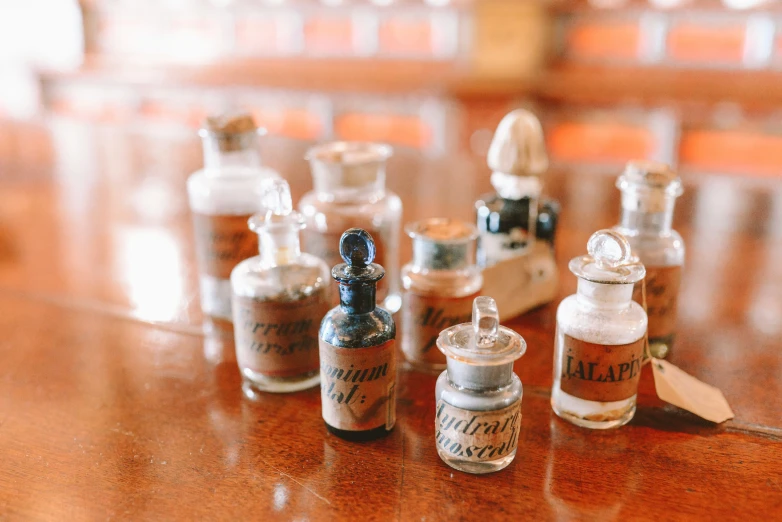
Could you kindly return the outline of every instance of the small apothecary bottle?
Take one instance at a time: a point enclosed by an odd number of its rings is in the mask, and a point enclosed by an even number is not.
[[[484,195],[476,203],[478,228],[480,233],[478,243],[478,265],[488,267],[500,262],[529,252],[534,243],[539,230],[541,238],[553,244],[559,208],[555,201],[548,201],[539,207],[539,200],[542,189],[541,177],[546,173],[549,164],[541,125],[535,115],[523,109],[518,109],[505,116],[497,128],[487,158],[488,167],[492,170],[491,182],[497,193]]]
[[[474,262],[474,247],[477,231],[474,226],[461,221],[443,218],[433,218],[408,225],[405,230],[412,239],[413,260],[402,268],[403,305],[402,312],[402,350],[407,361],[416,369],[424,371],[441,370],[446,366],[445,356],[437,349],[436,343],[441,331],[449,327],[470,321],[474,299],[480,292],[483,281],[480,268]]]
[[[229,279],[232,269],[241,261],[258,253],[258,238],[247,226],[247,219],[261,210],[261,186],[266,179],[280,177],[275,171],[262,167],[258,147],[259,130],[249,114],[208,117],[199,133],[203,141],[204,168],[192,174],[187,181],[189,202],[193,217],[199,273],[201,308],[207,320],[206,327],[217,326],[230,330],[231,312],[231,288]]]
[[[393,429],[396,418],[396,406],[395,395],[396,375],[395,323],[390,313],[376,305],[376,284],[385,274],[383,267],[372,262],[375,258],[375,245],[371,235],[361,229],[350,229],[343,234],[339,242],[340,253],[345,262],[332,268],[332,276],[339,284],[340,304],[327,313],[320,326],[320,358],[322,413],[328,432],[349,440],[369,440],[385,435]]]
[[[437,345],[447,359],[447,369],[439,376],[436,385],[435,437],[439,457],[450,466],[461,471],[478,474],[494,472],[507,467],[515,458],[519,437],[521,417],[522,383],[513,370],[514,361],[526,352],[526,343],[518,333],[499,325],[499,317],[495,301],[491,297],[479,296],[473,302],[472,321],[446,329],[438,336]]]
[[[621,191],[622,210],[620,223],[615,229],[622,233],[630,243],[634,255],[638,256],[646,269],[646,307],[649,323],[648,328],[649,344],[651,355],[658,358],[665,358],[671,351],[675,336],[678,298],[685,248],[681,237],[672,227],[673,214],[676,199],[683,193],[681,181],[675,172],[665,163],[637,161],[629,163],[617,181],[617,186]],[[637,283],[633,297],[638,303],[643,304],[642,285]]]
[[[330,307],[330,289],[329,268],[323,261],[312,255],[300,251],[299,232],[303,226],[303,218],[297,212],[293,212],[289,185],[283,180],[268,181],[263,203],[269,210],[264,214],[257,214],[250,219],[249,226],[260,238],[260,255],[244,260],[235,267],[232,274],[234,332],[237,360],[243,380],[243,392],[252,399],[258,391],[275,392],[290,392],[308,388],[319,384],[318,333],[321,321]]]
[[[587,245],[588,255],[574,258],[569,262],[569,270],[578,277],[577,294],[565,298],[558,307],[554,360],[554,380],[551,400],[552,408],[557,415],[579,426],[596,429],[606,429],[624,425],[632,419],[636,408],[636,397],[643,359],[647,317],[641,306],[632,300],[633,286],[644,278],[645,269],[631,254],[630,245],[620,233],[612,230],[600,230],[591,236]]]
[[[385,267],[387,276],[377,285],[377,303],[393,313],[399,310],[401,303],[398,274],[399,263],[398,259],[402,206],[400,198],[385,188],[386,162],[393,152],[390,146],[373,143],[345,142],[333,142],[311,148],[306,156],[310,163],[313,180],[313,190],[303,196],[299,204],[299,209],[306,219],[307,227],[303,234],[303,249],[323,259],[332,267],[340,262],[339,241],[343,232],[350,228],[362,228],[371,233],[375,241],[378,262]]]

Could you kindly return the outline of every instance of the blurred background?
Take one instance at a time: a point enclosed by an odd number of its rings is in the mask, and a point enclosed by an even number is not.
[[[774,0],[110,0],[29,0],[2,2],[0,10],[0,163],[53,161],[60,145],[49,124],[67,122],[159,132],[170,140],[192,135],[205,113],[238,106],[250,109],[275,138],[306,143],[336,138],[378,140],[433,156],[461,153],[483,158],[496,123],[509,109],[523,105],[537,111],[544,123],[554,164],[613,170],[630,158],[656,158],[676,165],[684,173],[778,176],[782,170],[782,7]]]

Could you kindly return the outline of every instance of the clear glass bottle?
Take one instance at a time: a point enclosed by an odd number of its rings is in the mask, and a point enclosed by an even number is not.
[[[480,292],[483,282],[481,271],[474,262],[474,247],[477,231],[474,226],[461,221],[444,218],[433,218],[407,225],[406,231],[413,241],[413,260],[402,268],[403,305],[402,312],[402,350],[406,359],[414,368],[422,371],[443,370],[446,365],[445,357],[435,346],[440,332],[446,328],[470,321],[472,312],[473,300]]]
[[[311,148],[306,156],[310,163],[313,179],[313,190],[303,196],[299,204],[299,210],[305,216],[307,227],[303,234],[303,249],[320,257],[332,266],[341,263],[338,247],[341,234],[349,228],[362,228],[371,233],[375,241],[378,262],[385,267],[387,275],[378,285],[377,292],[378,303],[392,313],[398,311],[401,305],[399,286],[398,259],[402,206],[400,198],[385,188],[386,162],[393,152],[390,146],[373,143],[345,142],[333,142]]]
[[[600,230],[591,236],[587,245],[589,255],[572,258],[568,267],[578,278],[577,294],[565,298],[558,307],[554,357],[554,378],[551,401],[554,412],[559,416],[579,426],[596,429],[606,429],[624,425],[632,419],[636,408],[636,396],[644,353],[644,344],[648,318],[641,306],[632,300],[633,285],[645,277],[644,267],[632,256],[629,243],[621,234],[613,230]]]
[[[529,252],[537,236],[553,244],[559,209],[557,202],[548,200],[541,205],[539,201],[542,189],[541,178],[549,168],[543,133],[539,120],[529,111],[518,109],[505,116],[496,130],[487,158],[487,162],[492,171],[491,182],[497,192],[483,196],[476,202],[477,222],[479,231],[478,250],[478,264],[482,267],[488,267],[500,262]]]
[[[262,167],[257,143],[259,131],[251,116],[244,114],[209,117],[199,133],[203,140],[204,168],[192,174],[187,181],[189,202],[193,217],[199,273],[201,307],[206,319],[205,325],[208,331],[212,326],[230,330],[231,312],[231,287],[229,279],[232,269],[241,261],[258,253],[258,238],[247,226],[247,220],[261,209],[262,185],[266,179],[280,177],[275,171]]]
[[[396,419],[396,350],[395,345],[396,327],[390,312],[376,306],[376,284],[385,274],[383,267],[373,263],[376,253],[373,237],[362,229],[349,229],[340,237],[339,248],[344,262],[332,268],[332,276],[339,284],[340,304],[327,313],[320,326],[321,398],[323,419],[329,432],[347,440],[371,440],[387,434],[393,429]]]
[[[268,186],[264,199],[265,205],[269,210],[265,214],[257,214],[250,219],[249,226],[260,238],[260,255],[244,260],[235,267],[231,275],[234,327],[237,361],[243,380],[243,391],[248,398],[255,398],[258,391],[275,392],[292,392],[316,386],[319,382],[318,335],[320,323],[330,308],[330,291],[329,269],[325,262],[314,256],[300,251],[299,232],[303,226],[303,218],[299,213],[293,212],[288,184],[283,180],[273,180]]]
[[[523,389],[521,381],[513,370],[514,361],[526,352],[526,343],[518,333],[499,325],[499,317],[495,301],[491,297],[481,296],[474,299],[471,322],[451,327],[443,331],[438,338],[437,345],[447,359],[447,368],[439,377],[436,384],[436,404],[435,437],[439,457],[450,466],[461,471],[478,474],[494,472],[507,467],[515,457],[519,438]]]
[[[620,224],[614,228],[627,238],[635,255],[639,257],[646,269],[646,308],[649,322],[648,331],[650,352],[653,357],[664,358],[670,354],[675,337],[678,299],[685,248],[680,234],[672,229],[672,224],[675,201],[683,192],[681,181],[677,174],[666,164],[646,161],[629,162],[616,184],[622,194],[622,210]],[[643,305],[642,283],[635,287],[634,300]]]

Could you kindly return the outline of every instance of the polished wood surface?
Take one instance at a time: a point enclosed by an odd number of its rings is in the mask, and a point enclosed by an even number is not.
[[[507,470],[488,476],[472,476],[451,469],[440,461],[434,447],[434,376],[405,371],[399,374],[398,426],[388,438],[370,443],[348,443],[327,434],[320,417],[319,389],[287,395],[265,395],[256,403],[243,398],[229,337],[203,337],[184,180],[200,163],[200,145],[195,137],[112,127],[102,128],[53,120],[44,129],[49,151],[10,166],[0,162],[0,402],[0,519],[75,520],[271,519],[276,520],[684,520],[779,519],[782,506],[782,185],[779,181],[730,178],[687,178],[675,221],[688,247],[679,315],[679,338],[671,361],[724,391],[737,418],[714,426],[655,398],[650,372],[643,374],[637,417],[617,431],[593,432],[558,420],[549,407],[556,302],[507,323],[524,336],[530,348],[515,366],[525,388],[522,429],[517,457]],[[406,220],[439,215],[472,219],[474,198],[490,188],[486,166],[463,157],[429,158],[400,150],[390,163],[388,185],[403,196]],[[614,168],[592,173],[560,169],[551,173],[546,191],[564,205],[556,250],[562,281],[557,301],[575,290],[575,278],[566,270],[567,259],[582,253],[592,231],[614,224],[619,212]],[[264,147],[265,158],[291,181],[296,199],[311,186],[301,144],[269,138]],[[409,258],[407,240],[399,255]]]

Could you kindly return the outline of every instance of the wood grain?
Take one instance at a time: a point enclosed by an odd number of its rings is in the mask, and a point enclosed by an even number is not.
[[[718,427],[656,400],[649,371],[642,374],[638,413],[629,426],[601,434],[572,426],[555,418],[549,406],[556,301],[506,323],[524,336],[530,348],[515,368],[525,386],[518,457],[508,469],[490,476],[472,476],[450,469],[437,458],[434,442],[434,376],[402,370],[398,383],[398,426],[388,438],[364,444],[346,442],[329,435],[322,424],[318,389],[282,396],[269,394],[252,403],[242,396],[230,338],[201,335],[192,233],[183,180],[200,163],[198,140],[145,135],[137,129],[51,125],[52,152],[0,174],[0,455],[0,519],[67,520],[281,519],[430,520],[690,520],[740,520],[777,517],[782,507],[782,420],[779,407],[782,390],[782,238],[778,223],[782,205],[779,182],[738,178],[689,178],[674,221],[687,245],[674,363],[724,391],[737,417]],[[435,215],[472,219],[472,200],[489,188],[487,168],[467,158],[428,158],[400,149],[389,167],[389,184],[405,201],[405,222]],[[564,204],[556,252],[561,281],[557,301],[575,290],[575,279],[566,269],[566,260],[583,252],[590,233],[617,221],[618,198],[613,176],[558,169],[548,178],[546,191]],[[301,144],[271,140],[264,147],[267,163],[290,179],[296,199],[310,186]],[[409,260],[410,245],[404,241],[400,257]]]

